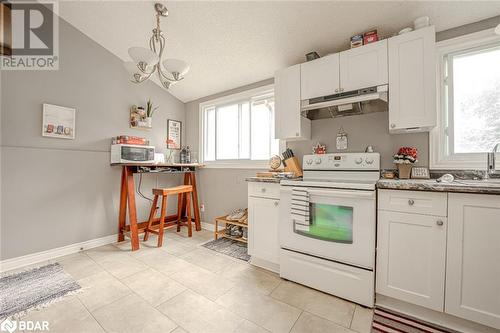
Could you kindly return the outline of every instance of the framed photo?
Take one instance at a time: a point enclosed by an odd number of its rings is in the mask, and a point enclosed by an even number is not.
[[[47,137],[59,138],[66,139],[75,139],[75,117],[76,109],[49,104],[43,104],[42,127],[42,136]]]
[[[168,119],[167,122],[167,148],[169,149],[173,149],[180,150],[181,148],[182,126],[182,122],[180,121]]]

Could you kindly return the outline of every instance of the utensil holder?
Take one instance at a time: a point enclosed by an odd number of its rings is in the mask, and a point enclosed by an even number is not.
[[[289,158],[284,161],[286,165],[284,169],[286,173],[287,172],[293,172],[295,178],[304,176],[303,175],[303,171],[301,166],[297,158],[298,157],[293,157]]]

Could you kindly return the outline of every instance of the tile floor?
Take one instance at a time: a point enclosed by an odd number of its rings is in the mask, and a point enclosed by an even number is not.
[[[206,231],[195,232],[192,238],[186,237],[185,231],[178,234],[173,230],[166,232],[163,248],[155,248],[156,237],[152,237],[147,243],[141,243],[140,251],[130,252],[130,242],[117,243],[56,259],[80,284],[84,291],[41,310],[30,312],[23,320],[49,320],[51,332],[80,332],[84,333],[101,332],[137,333],[142,332],[218,332],[319,332],[362,333],[369,332],[371,327],[372,311],[349,302],[294,283],[280,279],[278,275],[204,248],[199,245],[213,238],[213,233]]]

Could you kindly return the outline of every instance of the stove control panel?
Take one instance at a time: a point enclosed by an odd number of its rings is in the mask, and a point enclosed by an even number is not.
[[[306,170],[360,170],[380,170],[380,153],[330,153],[328,154],[308,155],[304,155],[303,160],[303,169]]]

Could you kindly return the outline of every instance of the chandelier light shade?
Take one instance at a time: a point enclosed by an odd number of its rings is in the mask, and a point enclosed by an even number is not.
[[[190,67],[185,61],[177,59],[170,59],[162,60],[166,42],[165,38],[160,28],[160,17],[168,17],[168,9],[162,4],[156,3],[154,7],[156,12],[156,26],[152,31],[152,35],[149,41],[149,49],[142,47],[133,47],[129,48],[128,53],[130,57],[133,61],[124,62],[124,66],[131,77],[131,81],[135,83],[141,83],[149,79],[152,75],[156,73],[163,87],[167,89],[173,84],[183,79],[185,74],[189,71]]]

